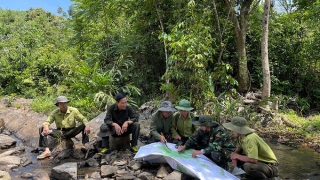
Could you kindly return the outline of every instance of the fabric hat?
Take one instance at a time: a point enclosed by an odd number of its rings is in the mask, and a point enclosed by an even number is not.
[[[104,137],[112,135],[115,133],[115,128],[111,127],[108,125],[104,123],[100,126],[100,130],[98,134],[97,135],[97,136],[102,137]]]
[[[157,110],[160,111],[169,111],[173,112],[178,111],[176,109],[172,107],[172,103],[169,101],[163,101],[160,105],[159,109]]]
[[[197,117],[194,117],[192,120],[192,124],[196,126],[215,126],[220,124],[218,123],[215,121],[214,121],[212,117],[208,115],[201,115]]]
[[[241,117],[234,117],[230,120],[232,121],[228,123],[223,123],[223,126],[227,129],[244,135],[254,132],[255,130],[248,127],[247,124],[247,120],[245,118]]]
[[[190,111],[194,109],[195,108],[191,107],[190,103],[191,102],[185,99],[182,99],[179,103],[179,105],[175,107],[177,108],[175,109],[181,110]]]
[[[57,107],[58,105],[58,103],[61,102],[70,102],[70,100],[69,100],[64,96],[60,96],[58,97],[57,98],[55,104]]]
[[[118,101],[126,97],[126,96],[120,93],[119,93],[113,98],[117,101]]]

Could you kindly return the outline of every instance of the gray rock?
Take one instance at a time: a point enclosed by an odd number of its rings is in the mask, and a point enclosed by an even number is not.
[[[8,172],[4,171],[0,171],[0,179],[3,180],[11,180],[11,178]]]
[[[99,165],[99,164],[96,159],[91,158],[87,160],[86,163],[87,164],[91,167],[98,167]]]
[[[102,165],[101,168],[101,177],[104,178],[106,177],[110,177],[116,174],[116,172],[118,169],[118,167],[114,166],[106,165]]]
[[[77,163],[73,162],[69,163],[65,163],[55,167],[52,170],[52,176],[57,179],[62,180],[77,180]]]
[[[33,180],[50,180],[49,175],[45,172],[40,172],[36,174],[33,178]]]
[[[140,162],[135,162],[135,163],[132,167],[131,165],[132,170],[136,171],[137,170],[141,169],[142,165],[142,163]]]
[[[24,172],[21,174],[21,178],[26,179],[34,177],[33,176],[33,174],[29,172]]]
[[[7,165],[20,165],[20,157],[14,156],[4,156],[6,157],[1,157],[0,160],[0,164]]]
[[[16,140],[15,140],[9,136],[8,135],[0,134],[0,147],[1,149],[5,149],[9,148],[13,146],[15,146],[16,142]]]
[[[91,174],[89,177],[91,178],[98,179],[102,178],[101,177],[101,176],[99,172],[94,172],[92,173]]]
[[[148,172],[144,172],[140,173],[137,177],[143,180],[148,180],[155,179],[154,175]]]
[[[124,175],[122,176],[116,177],[116,180],[132,180],[136,178],[136,176],[130,175]]]
[[[174,171],[167,176],[162,179],[165,180],[175,180],[183,178],[182,177],[182,173],[181,173],[177,171]]]
[[[167,169],[163,166],[162,165],[158,171],[156,176],[160,178],[164,178],[164,177],[168,176],[169,173],[168,173]]]
[[[20,161],[21,165],[24,167],[30,164],[32,164],[32,162],[29,158],[25,157],[22,157]]]

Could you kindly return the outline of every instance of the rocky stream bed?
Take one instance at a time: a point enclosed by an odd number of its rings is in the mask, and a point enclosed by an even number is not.
[[[100,150],[101,145],[101,141],[96,135],[106,113],[102,113],[98,116],[90,121],[90,125],[91,129],[89,153],[81,148],[80,140],[79,136],[73,139],[74,143],[72,149],[63,150],[61,143],[54,149],[55,153],[52,157],[42,160],[37,160],[37,156],[42,150],[37,148],[39,135],[38,129],[47,116],[36,113],[30,110],[31,99],[20,99],[14,100],[11,107],[6,107],[6,100],[1,98],[0,103],[0,179],[12,179],[16,180],[23,179],[35,179],[40,180],[54,179],[118,179],[116,180],[127,179],[165,180],[174,179],[195,179],[191,177],[172,169],[168,164],[151,164],[134,160],[134,154],[128,150],[114,151],[110,155],[101,157],[97,154]],[[258,131],[261,136],[265,137],[277,156],[280,163],[280,177],[284,179],[319,179],[320,172],[318,164],[320,160],[317,150],[319,153],[319,142],[315,141],[307,143],[302,137],[290,138],[288,134],[277,134],[269,128],[262,129],[260,127]],[[150,116],[154,110],[154,106],[144,106],[140,114],[141,132],[142,137],[149,134],[149,122]],[[301,148],[301,142],[312,147],[314,149],[306,148]],[[144,145],[140,140],[138,146],[139,147]],[[52,146],[57,145],[53,143]]]

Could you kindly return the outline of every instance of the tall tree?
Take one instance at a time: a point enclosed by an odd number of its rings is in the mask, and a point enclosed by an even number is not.
[[[238,1],[234,2],[233,0],[224,0],[225,3],[228,9],[231,13],[231,20],[233,23],[235,31],[236,37],[236,45],[238,60],[238,80],[239,84],[238,91],[241,92],[245,92],[249,90],[250,86],[250,81],[248,68],[247,63],[246,41],[246,32],[248,21],[249,15],[252,10],[256,9],[260,1],[260,0],[255,1],[253,4],[254,0],[248,0]],[[238,5],[239,7],[239,12],[236,11],[237,7]]]
[[[263,78],[263,82],[262,99],[265,99],[270,97],[271,87],[271,82],[269,65],[268,50],[268,26],[270,7],[270,0],[265,0],[264,5],[264,10],[262,22],[262,33],[261,46],[262,64]],[[266,108],[269,108],[268,104],[267,106],[266,104]]]

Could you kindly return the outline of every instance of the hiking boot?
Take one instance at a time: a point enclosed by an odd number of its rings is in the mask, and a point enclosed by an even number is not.
[[[136,153],[138,150],[136,146],[132,146],[130,149],[131,152]]]
[[[106,154],[110,154],[111,152],[111,150],[110,149],[105,147],[105,148],[102,149],[98,154],[102,156]]]
[[[51,152],[44,152],[38,156],[37,155],[37,159],[42,160],[40,159],[44,159],[51,156]]]

